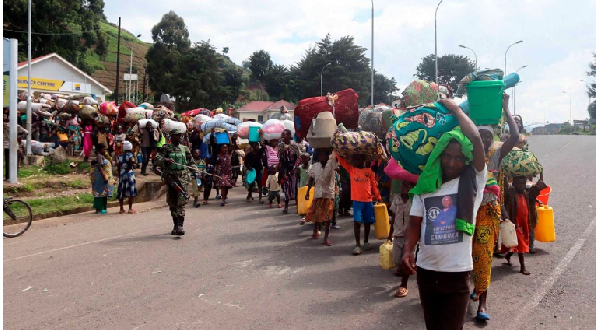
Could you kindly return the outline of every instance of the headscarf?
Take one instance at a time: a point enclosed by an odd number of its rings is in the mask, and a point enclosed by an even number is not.
[[[432,193],[439,189],[442,185],[443,172],[441,162],[441,155],[451,141],[456,140],[461,146],[462,152],[467,159],[466,164],[468,165],[473,158],[472,152],[474,147],[471,142],[462,132],[458,127],[442,135],[430,155],[423,171],[418,180],[416,186],[408,193],[411,197],[417,194]],[[474,235],[475,225],[473,222],[473,213],[475,196],[477,191],[476,172],[472,166],[466,166],[460,175],[459,179],[457,208],[455,226],[455,230],[463,232],[470,236]]]

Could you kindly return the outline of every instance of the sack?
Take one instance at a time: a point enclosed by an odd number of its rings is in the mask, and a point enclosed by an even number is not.
[[[61,120],[70,120],[72,116],[71,114],[67,113],[61,113],[58,116],[60,121]]]
[[[543,172],[543,166],[539,162],[535,155],[531,152],[518,149],[514,149],[508,153],[508,154],[502,161],[501,166],[507,175],[514,177],[518,176],[533,177]]]
[[[255,122],[243,122],[238,125],[238,129],[237,133],[239,137],[240,138],[244,139],[248,139],[249,137],[249,127],[257,127],[262,128],[263,125],[259,123]]]
[[[97,109],[95,107],[88,105],[84,105],[81,110],[79,114],[82,120],[87,120],[94,119],[97,117],[98,113]]]
[[[110,123],[110,119],[105,115],[99,113],[96,119],[96,122],[99,123]]]
[[[281,120],[285,128],[291,131],[292,136],[294,136],[295,132],[294,122],[290,120]]]
[[[400,166],[396,160],[392,158],[384,169],[384,173],[390,177],[390,179],[404,181],[412,183],[416,183],[418,181],[419,175],[417,175],[410,173]]]
[[[456,118],[447,108],[436,102],[428,105],[410,109],[399,117],[398,119],[390,129],[387,137],[388,148],[393,158],[400,162],[401,166],[407,171],[413,174],[421,174],[431,152],[442,135],[458,126],[458,122]]]
[[[386,131],[384,130],[382,116],[384,110],[378,109],[366,108],[359,114],[358,124],[362,130],[367,131],[373,133],[383,140],[385,136]]]
[[[140,127],[144,128],[147,124],[149,121],[154,129],[158,127],[158,123],[152,119],[140,119],[139,122]]]
[[[95,100],[91,97],[84,97],[83,101],[80,103],[83,105],[98,105],[98,101]]]
[[[141,107],[145,109],[152,110],[154,110],[154,106],[149,103],[145,102],[140,105],[140,107]]]
[[[331,145],[339,156],[345,159],[349,159],[353,155],[364,155],[368,156],[373,155],[377,155],[378,151],[378,138],[372,133],[363,131],[359,132],[349,132],[340,124],[333,137]]]
[[[356,129],[358,125],[358,95],[351,89],[347,89],[336,93],[332,96],[336,98],[334,103],[335,109],[335,113],[326,96],[309,98],[299,101],[298,105],[294,111],[295,134],[300,138],[305,137],[312,122],[317,114],[328,111],[333,113],[336,120],[336,125],[343,123],[346,128]]]
[[[114,101],[106,101],[108,102],[103,102],[100,106],[99,111],[101,114],[109,116],[116,116],[118,113],[118,111]]]
[[[194,117],[194,121],[201,124],[210,120],[212,120],[213,119],[209,116],[201,114],[198,114],[198,115]]]
[[[284,123],[281,121],[277,119],[268,119],[263,125],[263,139],[267,141],[274,140],[279,140],[281,136],[281,133],[286,129]]]
[[[239,119],[232,117],[229,116],[225,114],[218,114],[214,116],[213,119],[221,120],[226,123],[237,126],[240,122]]]
[[[423,80],[415,80],[402,92],[404,105],[406,107],[418,106],[421,105],[437,101],[438,97],[438,86],[434,82],[430,82]]]
[[[211,120],[206,122],[201,125],[201,128],[203,132],[207,132],[211,131],[216,128],[221,128],[227,131],[236,131],[237,129],[235,125],[232,125],[223,121],[224,120],[217,119],[213,119]]]
[[[518,245],[518,240],[516,234],[515,225],[510,221],[502,221],[500,224],[500,234],[502,245],[503,245],[508,248],[515,247]]]
[[[127,114],[126,109],[131,108],[135,108],[136,106],[132,103],[128,101],[124,101],[119,105],[118,112],[118,118],[125,118],[126,114]]]

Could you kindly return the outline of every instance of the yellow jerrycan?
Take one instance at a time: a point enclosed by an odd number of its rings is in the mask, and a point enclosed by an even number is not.
[[[535,229],[535,240],[542,242],[554,242],[556,239],[555,229],[554,222],[554,212],[552,207],[548,207],[547,205],[542,204],[539,206],[537,206],[538,218],[537,225]]]
[[[375,222],[375,235],[377,239],[383,240],[388,238],[390,229],[388,209],[384,203],[378,203],[374,206]]]
[[[310,191],[309,196],[309,200],[306,200],[305,197],[308,187],[309,186],[304,186],[298,190],[298,205],[297,207],[298,215],[303,215],[307,214],[309,208],[312,204],[314,193],[314,187]]]
[[[380,246],[379,253],[380,251],[380,265],[384,270],[388,270],[392,269],[396,266],[395,265],[393,261],[393,257],[392,252],[393,248],[393,244],[392,242],[388,240]]]

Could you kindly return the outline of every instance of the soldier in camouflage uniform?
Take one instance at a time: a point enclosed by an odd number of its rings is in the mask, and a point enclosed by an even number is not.
[[[171,235],[184,235],[183,225],[185,214],[185,205],[189,198],[186,191],[190,180],[188,167],[192,162],[192,157],[189,148],[180,143],[183,131],[171,130],[171,143],[165,144],[160,152],[156,156],[156,160],[163,170],[162,175],[163,180],[167,183],[167,203],[170,209],[174,225]]]

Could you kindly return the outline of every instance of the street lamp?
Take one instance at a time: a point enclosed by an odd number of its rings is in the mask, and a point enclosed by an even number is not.
[[[323,96],[323,81],[322,77],[323,75],[323,71],[325,68],[326,67],[330,65],[331,64],[330,62],[323,66],[323,67],[321,71],[321,96]]]
[[[435,22],[435,82],[437,86],[438,84],[438,65],[437,46],[437,13],[439,6],[442,2],[444,0],[441,0],[438,4],[436,8],[435,15],[434,24]]]
[[[477,62],[477,56],[474,50],[470,48],[463,45],[459,45],[460,48],[463,48],[468,49],[472,51],[475,57],[475,71],[477,74],[478,69]]]
[[[508,47],[505,52],[505,60],[504,73],[506,76],[506,70],[507,70],[506,66],[507,60],[507,53],[508,51],[512,46],[523,42],[521,39],[520,41],[518,41],[514,43],[509,46]]]
[[[515,116],[516,114],[516,85],[520,83],[522,81],[520,81],[514,86],[513,91],[513,109]],[[516,70],[517,74],[518,72],[518,71],[522,69],[527,67],[527,65],[525,65]]]
[[[571,117],[571,97],[570,93],[569,93],[565,91],[561,91],[564,93],[568,95],[569,97],[569,107],[570,111],[569,116],[569,121],[571,124],[572,126]]]
[[[587,89],[586,92],[587,96],[588,94],[588,105],[591,104],[591,98],[589,94],[587,93]],[[583,83],[586,84],[586,88],[587,88],[587,83],[582,79],[580,79],[581,82],[585,82]]]
[[[371,46],[371,107],[373,107],[374,103],[374,4],[373,0],[371,0],[372,4],[372,25]]]

